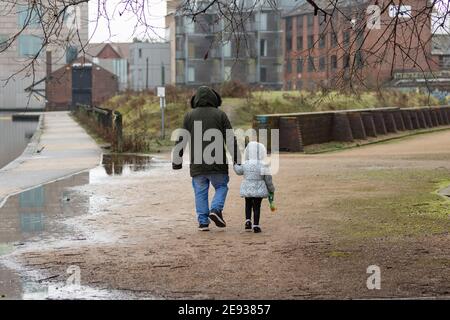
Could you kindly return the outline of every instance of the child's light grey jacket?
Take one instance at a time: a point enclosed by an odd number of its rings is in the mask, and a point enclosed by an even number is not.
[[[234,165],[234,171],[239,175],[244,175],[244,179],[241,184],[240,191],[240,197],[248,197],[267,198],[270,192],[274,192],[275,188],[272,181],[272,177],[267,166],[263,161],[267,155],[265,147],[260,143],[252,141],[248,145],[245,151],[245,162],[241,165]]]

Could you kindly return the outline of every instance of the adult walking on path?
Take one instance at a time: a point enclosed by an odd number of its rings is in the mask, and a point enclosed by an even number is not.
[[[183,127],[188,136],[184,136],[180,135],[172,155],[173,163],[173,169],[177,170],[182,168],[182,160],[183,152],[188,142],[190,143],[190,174],[192,178],[192,185],[194,190],[196,211],[199,225],[199,230],[208,232],[210,220],[214,222],[216,226],[222,228],[227,225],[223,217],[223,210],[228,190],[229,177],[225,146],[227,139],[227,134],[232,133],[232,126],[227,116],[222,110],[218,109],[222,102],[220,95],[214,90],[206,86],[200,86],[191,100],[191,104],[192,110],[185,115]],[[231,146],[227,145],[230,152],[233,156],[234,163],[237,163],[239,159],[239,154],[236,140],[233,134]],[[204,138],[205,132],[217,130],[220,131],[220,137],[212,141]],[[212,155],[212,159],[205,159],[205,149],[211,150],[210,144],[216,144]],[[215,194],[209,207],[208,193],[210,185],[214,186]]]

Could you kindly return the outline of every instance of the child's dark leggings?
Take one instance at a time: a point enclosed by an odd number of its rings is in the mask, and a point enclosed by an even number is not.
[[[262,198],[247,197],[245,198],[246,210],[246,218],[247,220],[251,220],[252,211],[253,209],[254,217],[253,224],[255,225],[259,225],[260,215],[260,213]]]

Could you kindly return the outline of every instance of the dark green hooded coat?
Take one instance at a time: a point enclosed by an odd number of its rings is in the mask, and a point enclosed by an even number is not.
[[[194,132],[194,121],[201,121],[202,127],[202,135],[209,129],[217,129],[221,131],[224,141],[226,141],[226,129],[232,129],[231,124],[226,114],[218,108],[221,104],[221,98],[219,94],[212,89],[206,86],[200,86],[191,100],[191,104],[192,110],[186,114],[183,123],[183,128],[189,131],[191,136],[190,145],[190,175],[193,177],[198,175],[219,173],[228,174],[228,165],[226,160],[225,143],[223,146],[223,160],[219,163],[206,164],[203,159],[201,164],[194,164],[194,151],[193,142],[202,138],[196,138]],[[238,159],[237,144],[234,138],[234,147],[233,158],[236,163]],[[202,154],[205,149],[212,141],[202,141]],[[173,165],[173,169],[180,169],[181,165]],[[176,143],[183,143],[185,148],[187,142],[180,140]],[[184,153],[181,149],[180,156]]]

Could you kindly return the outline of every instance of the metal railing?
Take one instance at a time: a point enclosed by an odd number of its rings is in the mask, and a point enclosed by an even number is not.
[[[121,152],[123,147],[123,132],[122,116],[120,112],[99,107],[79,104],[77,104],[72,112],[78,119],[80,121],[94,131],[106,141],[110,143],[112,148],[114,151]]]

